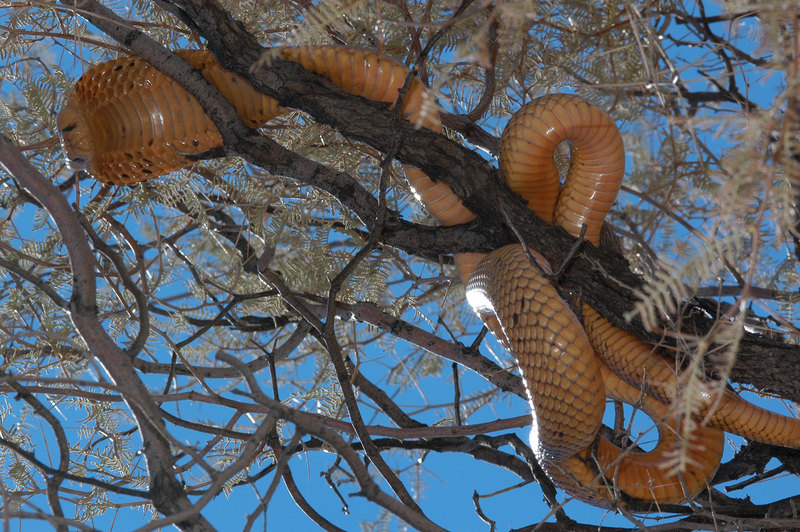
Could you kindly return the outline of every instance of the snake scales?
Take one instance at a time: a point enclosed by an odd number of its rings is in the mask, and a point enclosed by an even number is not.
[[[673,359],[611,324],[586,304],[579,320],[548,280],[549,263],[533,251],[535,265],[521,245],[508,245],[489,254],[467,253],[456,256],[459,273],[467,285],[467,299],[514,355],[527,385],[533,420],[530,442],[540,463],[556,484],[573,496],[597,505],[609,506],[622,497],[664,503],[688,501],[706,486],[721,461],[724,430],[752,440],[800,448],[800,421],[756,407],[727,390],[718,397],[697,397],[701,407],[694,415],[681,417],[674,406],[682,387]],[[177,84],[139,58],[123,58],[94,66],[81,77],[57,121],[68,162],[73,169],[86,169],[99,181],[120,185],[146,180],[192,164],[186,154],[203,152],[222,145],[220,134],[195,99]],[[524,197],[539,216],[578,236],[585,224],[585,239],[598,246],[601,223],[617,195],[624,171],[624,149],[619,131],[606,114],[585,100],[571,95],[550,95],[531,102],[513,116],[502,136],[500,165],[509,187]],[[369,52],[337,47],[279,48],[279,55],[329,79],[349,93],[393,105],[409,72],[401,64]],[[283,111],[274,100],[253,90],[245,80],[221,68],[209,52],[183,50],[176,52],[198,70],[230,101],[244,122],[255,128]],[[655,448],[647,452],[619,448],[599,434],[606,397],[640,406],[655,422],[660,436]],[[408,179],[428,210],[444,225],[463,224],[475,218],[445,183],[435,183],[417,169],[407,168]],[[402,110],[406,118],[434,131],[442,131],[437,114],[425,111],[426,89],[415,78],[406,92]],[[562,187],[552,156],[558,144],[566,140],[572,143],[572,164]],[[679,448],[688,449],[688,459],[681,468],[673,467]]]

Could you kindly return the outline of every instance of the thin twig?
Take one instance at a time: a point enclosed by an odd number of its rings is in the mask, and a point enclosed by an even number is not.
[[[456,426],[462,426],[462,422],[460,408],[461,391],[460,390],[459,378],[458,365],[454,362],[452,366],[454,394],[453,404],[455,421]]]
[[[332,430],[315,423],[309,423],[305,418],[298,416],[296,411],[278,402],[268,398],[262,393],[256,393],[252,398],[267,407],[279,418],[284,419],[294,424],[302,431],[315,435],[324,441],[348,463],[361,489],[360,494],[393,513],[413,526],[421,530],[444,531],[441,527],[432,522],[428,518],[385,493],[380,488],[372,479],[359,456],[339,434]],[[225,362],[237,367],[245,368],[240,361],[234,357],[220,352],[218,357]],[[244,376],[246,381],[254,381],[252,375],[248,376],[246,370]]]
[[[476,513],[482,521],[489,525],[490,532],[495,532],[496,528],[496,522],[485,515],[480,505],[480,495],[474,489],[472,498]]]

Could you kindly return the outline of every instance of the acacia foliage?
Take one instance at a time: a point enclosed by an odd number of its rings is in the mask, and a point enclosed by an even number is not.
[[[0,412],[0,462],[4,516],[24,523],[41,519],[60,529],[113,526],[130,528],[148,521],[188,529],[230,528],[227,495],[240,506],[236,528],[277,521],[283,493],[320,527],[383,528],[406,522],[419,529],[475,527],[481,519],[506,529],[545,521],[544,530],[612,523],[611,516],[555,495],[526,446],[527,406],[511,359],[486,337],[466,306],[449,258],[456,251],[484,249],[516,238],[510,225],[556,264],[569,252],[571,241],[526,215],[525,207],[503,193],[487,161],[497,150],[497,133],[512,112],[537,95],[567,88],[604,107],[623,129],[629,161],[625,190],[610,217],[627,259],[583,249],[562,278],[564,288],[580,294],[615,322],[648,339],[665,341],[699,374],[706,368],[738,385],[799,401],[795,320],[798,246],[796,231],[798,13],[778,2],[727,2],[723,9],[703,2],[430,2],[133,2],[104,11],[96,2],[16,4],[1,7],[2,177],[0,192],[0,329],[4,404]],[[224,64],[296,110],[272,121],[257,139],[231,122],[221,124],[228,157],[199,161],[193,168],[130,188],[107,188],[66,168],[55,137],[55,118],[77,76],[91,64],[134,51],[154,62],[167,48],[209,46]],[[373,49],[413,66],[441,103],[451,144],[444,147],[394,120],[391,111],[348,97],[254,51],[260,46],[327,42]],[[796,452],[736,441],[715,482],[749,487],[755,502],[715,490],[696,504],[647,514],[674,518],[655,526],[714,529],[795,526],[793,492],[780,493],[769,478],[798,469]],[[479,223],[463,228],[435,229],[404,183],[400,166],[384,162],[386,151],[449,182],[479,213]],[[500,478],[490,490],[482,472],[468,477],[479,496],[451,495],[467,471],[481,467]],[[619,525],[654,524],[626,511]],[[431,465],[433,452],[451,458],[456,465]],[[302,481],[304,459],[313,460],[313,478]],[[480,497],[521,482],[527,484],[491,498]],[[356,511],[340,513],[338,498]]]

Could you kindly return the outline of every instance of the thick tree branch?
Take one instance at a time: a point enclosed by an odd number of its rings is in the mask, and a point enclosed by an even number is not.
[[[70,318],[86,343],[92,356],[96,357],[118,387],[136,419],[141,433],[151,480],[150,491],[154,505],[166,516],[192,508],[172,470],[173,460],[169,443],[164,432],[159,410],[153,401],[149,391],[138,377],[129,358],[109,337],[98,318],[96,304],[95,261],[77,216],[57,189],[34,167],[29,163],[6,137],[0,135],[0,162],[17,181],[21,187],[37,200],[49,212],[60,232],[69,255],[73,273],[73,289],[70,302]],[[177,525],[184,530],[203,531],[214,529],[203,517],[196,513],[192,513]]]
[[[230,14],[215,3],[196,0],[162,0],[162,5],[207,39],[209,47],[224,67],[245,77],[258,89],[277,98],[282,104],[304,110],[320,122],[332,125],[348,137],[363,141],[382,151],[390,151],[399,133],[405,140],[397,149],[397,159],[425,170],[432,178],[445,180],[479,217],[478,226],[490,228],[491,237],[475,246],[464,246],[461,250],[490,249],[515,240],[511,231],[503,231],[504,222],[510,223],[532,248],[540,252],[554,265],[562,265],[575,241],[561,229],[543,222],[530,212],[522,201],[501,184],[498,172],[471,150],[427,130],[418,130],[408,123],[401,124],[399,132],[394,125],[392,110],[387,106],[348,95],[326,80],[308,72],[295,63],[276,59],[267,67],[254,69],[267,52]],[[347,205],[367,223],[376,218],[377,200],[366,192],[354,194],[361,187],[349,177],[303,159],[244,127],[231,108],[198,73],[174,57],[168,60],[164,49],[123,25],[86,14],[95,24],[159,68],[163,68],[195,95],[218,126],[226,142],[226,153],[241,156],[272,171],[288,175],[353,200],[356,205]],[[642,286],[643,280],[631,272],[625,260],[617,253],[584,245],[561,277],[563,288],[586,301],[617,326],[653,343],[664,341],[662,337],[648,333],[638,322],[628,322],[625,317],[636,301],[634,290]],[[733,377],[747,384],[763,386],[763,380],[755,379],[741,361],[755,358],[761,338],[747,333],[740,349],[740,360],[734,367]],[[693,334],[704,335],[716,321],[696,313],[679,321]],[[788,398],[796,395],[794,380],[779,376],[769,387]],[[795,368],[800,364],[800,348],[781,343],[782,359]]]

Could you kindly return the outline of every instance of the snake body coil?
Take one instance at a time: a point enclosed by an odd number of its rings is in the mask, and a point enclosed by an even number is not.
[[[509,245],[487,255],[472,253],[457,255],[457,264],[471,304],[510,348],[516,358],[528,390],[533,417],[531,444],[546,473],[563,489],[579,498],[598,505],[611,505],[622,494],[631,498],[663,503],[688,501],[704,488],[716,470],[722,455],[724,430],[769,443],[800,448],[800,421],[758,408],[726,390],[719,397],[697,398],[703,407],[694,415],[681,417],[674,406],[682,387],[674,362],[645,343],[614,326],[587,305],[580,320],[546,278],[551,266],[534,252],[535,265],[521,245]],[[192,96],[141,59],[129,58],[104,63],[89,70],[80,80],[57,122],[70,167],[87,169],[100,181],[115,184],[133,184],[192,164],[186,154],[203,152],[222,145],[219,132]],[[516,112],[502,136],[500,162],[509,187],[525,197],[538,215],[577,236],[586,225],[585,239],[597,246],[603,219],[616,197],[624,171],[624,151],[619,131],[605,113],[577,96],[555,95],[538,99]],[[279,48],[279,55],[327,78],[354,95],[394,104],[409,72],[401,64],[373,53],[337,47]],[[234,105],[240,117],[255,128],[282,111],[275,101],[255,91],[241,78],[222,69],[207,51],[178,51],[185,60],[197,68]],[[606,397],[638,405],[657,423],[659,441],[649,453],[620,448],[599,435]],[[407,168],[408,179],[430,212],[444,225],[463,224],[475,218],[445,183],[435,183],[417,169]],[[430,111],[424,86],[414,79],[401,105],[405,118],[437,132],[442,130],[437,114]],[[563,141],[572,141],[572,165],[562,188],[553,160],[554,149]],[[688,462],[674,468],[680,447],[688,448]]]
[[[58,126],[70,166],[74,169],[88,169],[99,181],[120,185],[135,183],[185,167],[193,163],[185,154],[200,153],[222,145],[222,140],[218,130],[197,101],[176,83],[139,58],[124,58],[100,64],[87,71],[77,84],[66,106],[58,115]],[[275,100],[257,93],[240,77],[222,69],[208,51],[182,50],[176,53],[198,70],[233,104],[241,118],[252,127],[257,127],[281,112]]]

